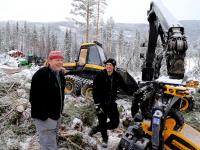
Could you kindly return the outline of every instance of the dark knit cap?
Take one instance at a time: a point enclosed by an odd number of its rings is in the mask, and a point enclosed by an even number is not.
[[[104,63],[104,64],[111,63],[115,68],[116,64],[116,60],[112,58],[107,59]]]

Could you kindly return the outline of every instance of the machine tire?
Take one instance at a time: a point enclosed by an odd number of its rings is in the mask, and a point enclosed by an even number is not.
[[[74,90],[72,94],[75,96],[80,96],[81,95],[81,91],[82,83],[81,81],[75,81],[75,83]]]
[[[66,83],[64,91],[65,91],[65,94],[69,94],[69,95],[73,93],[75,86],[75,81],[71,79],[66,79]]]
[[[177,130],[184,125],[184,118],[181,112],[176,109],[171,109],[168,114],[167,117],[168,118],[173,118],[176,122],[176,126],[175,124],[174,130]]]
[[[82,86],[81,91],[81,95],[87,100],[92,101],[93,97],[92,93],[93,91],[92,84],[86,84]]]
[[[79,96],[80,94],[81,84],[77,81],[74,80],[70,78],[66,78],[66,85],[64,90],[65,92],[65,94],[76,96]]]

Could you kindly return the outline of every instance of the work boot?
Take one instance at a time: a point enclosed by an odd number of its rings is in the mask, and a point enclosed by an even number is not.
[[[89,132],[89,136],[92,136],[98,132],[97,127],[93,127]]]
[[[102,145],[103,148],[107,148],[108,142],[108,138],[103,138]]]

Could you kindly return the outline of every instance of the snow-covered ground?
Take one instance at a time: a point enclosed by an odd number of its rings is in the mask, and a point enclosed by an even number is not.
[[[34,129],[32,126],[32,121],[30,117],[30,105],[28,100],[29,96],[28,94],[30,89],[30,85],[31,79],[33,75],[39,68],[38,66],[33,66],[30,68],[18,68],[17,59],[6,55],[7,54],[1,54],[0,57],[0,89],[1,87],[5,88],[4,92],[0,97],[0,122],[1,128],[0,126],[1,131],[0,140],[0,149],[17,149],[24,150],[31,149],[36,150],[34,149],[39,149],[38,138],[35,131],[28,133],[29,128]],[[78,132],[80,132],[86,142],[91,144],[92,147],[97,147],[93,149],[102,149],[100,144],[101,138],[100,134],[96,134],[94,138],[88,136],[88,133],[91,127],[83,126],[82,121],[78,118],[73,118],[68,125],[65,125],[66,130],[62,132],[68,134],[68,130],[72,134]],[[108,149],[116,149],[116,147],[119,142],[121,136],[124,130],[109,131],[109,136],[110,134],[109,140]],[[75,106],[80,107],[89,104],[81,97],[73,97],[69,95],[65,95],[65,106],[72,102],[76,102]],[[125,105],[122,101],[120,107],[126,107],[122,110],[130,109],[130,103]],[[79,131],[77,131],[77,125],[81,126]],[[4,107],[7,107],[8,111],[4,110]],[[67,148],[61,147],[62,150]],[[0,90],[0,94],[2,91]]]
[[[12,149],[27,150],[36,150],[39,148],[38,139],[30,117],[30,105],[28,100],[29,98],[30,83],[33,75],[39,68],[38,66],[33,66],[30,68],[18,68],[17,60],[5,54],[0,54],[0,149],[8,150]],[[79,114],[77,114],[79,108],[86,106],[92,106],[91,102],[86,101],[83,97],[75,97],[67,95],[65,97],[65,105],[63,117],[63,121],[61,129],[61,133],[62,137],[66,137],[66,139],[62,139],[61,146],[60,150],[69,149],[64,145],[64,141],[71,139],[67,136],[79,134],[83,137],[83,141],[89,145],[85,148],[89,150],[94,149],[102,150],[101,143],[101,137],[99,133],[93,137],[89,137],[88,134],[91,126],[85,126]],[[121,121],[119,126],[117,129],[109,131],[109,141],[107,149],[111,150],[115,150],[125,130],[125,128],[122,122],[125,120],[132,121],[130,107],[131,109],[131,99],[125,98],[117,100],[120,112],[120,119]],[[186,114],[186,122],[192,122],[192,125],[200,130],[198,126],[200,122],[200,99],[198,95],[196,95],[194,113]],[[165,77],[161,77],[162,80],[170,81]],[[137,76],[135,80],[139,81],[141,77]],[[68,109],[72,106],[72,111]],[[16,70],[16,72],[12,72],[12,70]],[[70,117],[70,120],[65,119]],[[94,122],[95,123],[97,122],[96,118]],[[70,143],[69,141],[66,143]]]

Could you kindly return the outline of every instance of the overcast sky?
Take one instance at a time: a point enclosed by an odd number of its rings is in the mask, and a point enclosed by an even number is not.
[[[39,21],[43,22],[52,21],[64,21],[66,17],[70,17],[71,15],[69,13],[71,9],[71,0],[0,0],[0,20],[16,20]],[[114,18],[115,22],[136,23],[147,22],[146,19],[147,10],[149,9],[149,5],[151,0],[107,0],[108,5],[106,8],[104,16],[105,19],[112,17]],[[200,0],[163,0],[163,3],[178,20],[200,20]]]

